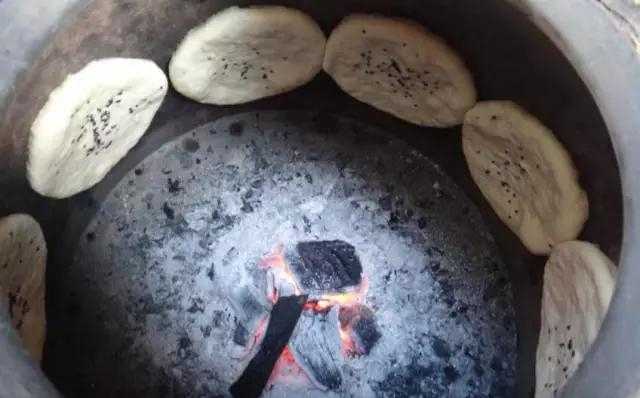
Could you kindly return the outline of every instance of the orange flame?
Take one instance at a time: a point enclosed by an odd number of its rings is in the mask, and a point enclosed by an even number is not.
[[[277,282],[283,281],[293,287],[295,294],[300,295],[302,292],[294,275],[291,271],[285,258],[283,245],[278,245],[271,253],[263,258],[259,264],[260,268],[273,271],[271,275],[267,274],[268,282],[267,298],[273,303],[277,302],[279,295]],[[323,295],[319,298],[310,300],[305,303],[304,309],[316,313],[326,313],[334,307],[350,307],[364,302],[369,285],[368,279],[363,275],[360,285],[355,290],[346,292],[327,294]],[[274,368],[269,383],[274,383],[277,378],[297,372],[301,376],[310,380],[309,377],[296,361],[288,346],[283,351]],[[351,357],[362,354],[353,338],[353,332],[350,325],[338,325],[339,334],[341,342],[341,350],[344,356]],[[264,330],[262,324],[256,333],[256,340],[258,342]]]
[[[326,312],[334,306],[347,306],[363,302],[368,290],[368,282],[367,278],[363,277],[361,282],[357,289],[353,291],[341,293],[326,294],[315,300],[311,300],[306,303],[304,308],[316,312]]]
[[[273,252],[262,259],[259,264],[260,268],[273,271],[272,275],[268,275],[267,278],[272,278],[268,286],[267,296],[270,301],[275,304],[279,297],[278,287],[276,282],[283,281],[293,287],[294,292],[297,296],[301,294],[301,290],[295,277],[291,271],[284,257],[284,249],[282,245],[278,245],[273,251]]]

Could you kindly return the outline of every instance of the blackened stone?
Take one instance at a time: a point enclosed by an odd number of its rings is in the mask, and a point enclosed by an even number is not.
[[[299,258],[290,259],[291,268],[298,278],[303,288],[310,290],[332,292],[346,287],[359,285],[362,278],[362,266],[353,246],[343,241],[335,240],[333,241],[311,241],[298,243],[296,247]]]

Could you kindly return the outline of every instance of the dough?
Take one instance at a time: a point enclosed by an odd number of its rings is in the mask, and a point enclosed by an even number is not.
[[[550,130],[534,117],[511,101],[488,101],[479,103],[466,114],[462,137],[464,154],[473,179],[500,218],[519,238],[531,253],[540,255],[549,253],[554,245],[561,242],[576,239],[588,217],[588,200],[586,194],[579,185],[576,172],[570,156]]]
[[[68,76],[62,84],[51,93],[47,102],[39,113],[31,128],[28,164],[28,178],[34,190],[43,195],[55,198],[66,198],[96,185],[138,141],[148,128],[167,91],[168,83],[165,74],[151,61],[139,59],[110,58],[91,62],[77,73]]]
[[[47,250],[43,234],[39,225],[31,216],[23,214],[16,214],[0,219],[0,301],[6,301],[11,321],[21,338],[27,350],[35,361],[41,361],[46,329],[45,308],[45,273]]]
[[[169,73],[172,84],[177,91],[190,98],[202,103],[223,105],[243,103],[289,91],[310,81],[321,69],[326,37],[314,20],[300,11],[279,6],[256,6],[247,8],[231,7],[213,15],[206,23],[191,30],[179,46],[170,62]]]
[[[446,127],[457,125],[461,123],[467,110],[476,103],[476,92],[471,75],[460,58],[444,41],[413,21],[374,15],[354,14],[344,19],[329,37],[323,68],[343,90],[357,99],[406,121],[423,126]]]
[[[585,242],[571,241],[556,245],[545,267],[542,299],[541,328],[536,358],[536,398],[551,397],[560,391],[579,366],[597,335],[608,308],[614,290],[616,269],[610,260],[595,245]]]

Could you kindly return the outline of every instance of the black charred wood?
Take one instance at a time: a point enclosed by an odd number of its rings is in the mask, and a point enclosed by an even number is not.
[[[277,361],[292,335],[308,296],[289,296],[279,298],[272,310],[268,326],[260,348],[240,377],[230,388],[229,392],[235,397],[249,398],[260,396]]]
[[[334,292],[344,288],[359,285],[362,279],[362,266],[353,246],[341,240],[331,241],[311,241],[298,243],[296,247],[298,256],[290,259],[291,268],[305,290],[313,291]]]
[[[351,306],[341,307],[339,315],[340,325],[342,329],[348,331],[356,346],[358,352],[353,354],[362,355],[368,355],[380,338],[381,336],[376,324],[373,312],[367,306],[357,304]]]

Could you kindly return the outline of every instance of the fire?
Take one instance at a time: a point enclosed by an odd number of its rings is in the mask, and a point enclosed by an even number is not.
[[[352,304],[360,301],[360,295],[356,292],[348,292],[350,293],[332,294],[323,295],[320,299],[314,299],[310,300],[305,304],[304,309],[318,313],[325,313],[335,306],[343,306]]]
[[[343,356],[348,357],[353,357],[361,354],[360,350],[357,347],[357,345],[351,334],[351,328],[347,327],[346,328],[340,327],[339,332],[341,343],[341,349]]]
[[[296,364],[296,360],[288,346],[286,347],[285,347],[280,356],[279,360],[283,362],[283,364],[287,365],[291,365]]]
[[[318,299],[309,300],[305,305],[304,309],[313,311],[317,313],[324,313],[328,311],[333,307],[343,307],[361,303],[364,301],[368,287],[368,281],[364,276],[356,290],[342,293],[325,294]]]
[[[260,268],[267,270],[267,297],[274,305],[281,295],[285,296],[289,294],[301,295],[302,291],[295,276],[291,271],[285,258],[283,245],[279,245],[268,255],[263,258],[259,264]],[[337,293],[325,294],[319,297],[308,300],[304,306],[305,310],[318,314],[324,314],[335,308],[340,311],[349,309],[363,304],[368,290],[368,280],[363,276],[360,284],[353,290]],[[271,374],[269,381],[271,385],[281,382],[290,383],[291,379],[304,380],[313,383],[311,379],[297,362],[288,345],[282,352]],[[353,332],[350,324],[339,322],[338,327],[342,354],[346,357],[354,357],[362,353],[353,337]],[[265,331],[267,325],[266,320],[260,322],[254,335],[253,344],[259,343]]]
[[[268,383],[270,385],[281,383],[286,384],[290,384],[294,381],[302,382],[309,385],[312,382],[304,370],[297,362],[288,345],[282,352],[272,370]]]
[[[267,298],[273,303],[277,302],[282,290],[285,288],[292,290],[291,293],[297,295],[301,295],[301,290],[294,275],[289,268],[284,256],[284,249],[282,245],[278,245],[272,253],[263,258],[259,264],[261,269],[267,269]]]

